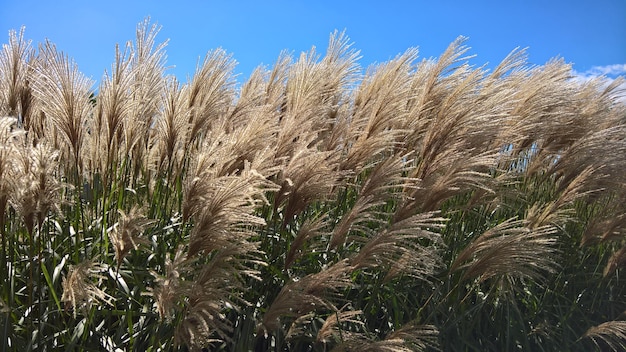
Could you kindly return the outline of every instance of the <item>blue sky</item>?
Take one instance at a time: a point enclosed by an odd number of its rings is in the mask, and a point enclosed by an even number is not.
[[[553,57],[563,57],[580,75],[609,74],[626,74],[626,0],[566,1],[535,0],[427,1],[339,1],[282,1],[278,0],[256,1],[198,1],[186,0],[170,1],[66,1],[0,0],[0,27],[3,31],[0,42],[7,43],[9,30],[26,26],[25,36],[36,44],[47,38],[77,62],[80,70],[97,82],[113,62],[115,44],[134,39],[136,25],[148,16],[162,28],[158,38],[162,41],[169,39],[167,50],[168,64],[176,67],[168,71],[183,81],[194,72],[197,61],[213,48],[222,47],[238,61],[236,72],[245,78],[259,64],[271,65],[283,49],[296,54],[315,46],[323,53],[331,31],[344,29],[362,56],[360,63],[365,66],[390,59],[410,47],[418,47],[422,58],[437,57],[459,35],[467,36],[471,54],[477,55],[472,64],[494,66],[516,47],[529,47],[529,61],[534,64],[543,64]]]

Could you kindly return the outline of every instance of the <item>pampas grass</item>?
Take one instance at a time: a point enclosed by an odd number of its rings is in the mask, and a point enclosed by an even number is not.
[[[601,79],[581,83],[571,78],[571,67],[559,59],[535,67],[526,64],[526,50],[516,49],[492,70],[474,66],[466,38],[458,37],[437,59],[421,60],[416,47],[364,70],[359,64],[359,54],[345,33],[332,33],[325,53],[315,48],[296,56],[281,52],[272,67],[258,67],[244,83],[234,79],[235,60],[223,50],[210,50],[186,83],[167,75],[166,44],[158,41],[159,27],[146,20],[138,25],[135,41],[111,49],[113,62],[96,87],[79,72],[77,64],[47,41],[35,49],[21,31],[12,31],[0,54],[0,278],[0,322],[2,350],[145,350],[292,351],[559,350],[620,349],[624,335],[619,314],[626,309],[625,256],[625,107],[619,100],[618,82],[607,87]]]

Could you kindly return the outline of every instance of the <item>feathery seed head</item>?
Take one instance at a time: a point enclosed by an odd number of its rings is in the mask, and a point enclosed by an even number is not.
[[[63,290],[61,301],[65,303],[66,310],[72,309],[74,316],[80,311],[85,316],[93,304],[100,303],[105,303],[111,305],[114,298],[107,294],[93,283],[93,278],[98,276],[99,269],[92,261],[86,260],[74,266],[71,266],[69,272],[62,282]]]

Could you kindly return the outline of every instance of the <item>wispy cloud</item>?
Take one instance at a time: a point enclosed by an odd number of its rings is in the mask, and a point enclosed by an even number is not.
[[[626,64],[612,64],[614,65],[598,66],[594,66],[590,69],[580,74],[583,76],[590,77],[602,76],[613,77],[622,75],[626,75]]]
[[[618,100],[626,105],[626,64],[612,64],[614,65],[594,66],[590,69],[583,72],[578,72],[574,70],[572,73],[574,79],[582,83],[593,79],[602,78],[604,81],[602,85],[604,87],[608,86],[620,77],[623,79],[622,83],[618,86],[617,91],[619,95]]]

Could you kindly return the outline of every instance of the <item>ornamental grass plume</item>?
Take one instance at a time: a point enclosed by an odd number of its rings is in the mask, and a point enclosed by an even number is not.
[[[32,71],[29,67],[28,63],[35,54],[30,41],[24,39],[24,27],[18,33],[13,30],[9,31],[9,44],[3,44],[0,59],[2,74],[0,83],[2,87],[0,98],[2,105],[1,115],[14,117],[18,117],[25,126],[30,127],[30,120],[32,101],[32,92],[29,77]]]
[[[58,152],[41,142],[34,147],[17,149],[14,159],[15,164],[12,174],[12,191],[9,201],[14,210],[20,214],[28,232],[32,235],[36,227],[39,231],[47,216],[51,213],[61,214],[61,193],[65,185],[56,176],[59,167],[58,158]]]
[[[22,31],[12,31],[0,54],[0,350],[89,350],[194,351],[398,351],[623,350],[623,321],[617,315],[626,310],[625,253],[626,106],[620,101],[622,80],[575,80],[570,65],[560,58],[535,67],[527,63],[527,49],[515,49],[494,68],[476,65],[463,36],[453,41],[439,58],[420,60],[416,47],[363,70],[358,52],[344,32],[332,32],[326,51],[313,48],[297,55],[281,52],[272,66],[259,66],[244,83],[236,81],[234,57],[222,49],[210,50],[185,83],[167,74],[166,42],[158,42],[159,27],[147,19],[138,25],[135,40],[112,48],[113,63],[94,87],[72,60],[49,42],[34,47]]]
[[[228,320],[224,312],[230,307],[236,307],[247,304],[240,295],[233,295],[232,292],[242,291],[242,274],[257,279],[258,272],[247,268],[241,254],[246,251],[250,252],[249,259],[253,260],[254,245],[250,244],[244,249],[241,244],[235,243],[216,252],[209,261],[196,269],[193,282],[187,284],[184,291],[177,292],[187,297],[182,314],[182,320],[175,333],[175,343],[200,349],[214,342],[232,342],[230,337],[233,329],[232,323]]]
[[[491,228],[478,237],[459,254],[452,265],[450,270],[464,270],[463,279],[477,279],[481,281],[499,277],[503,275],[511,276],[520,279],[531,279],[539,281],[543,278],[542,272],[555,272],[557,264],[554,260],[554,255],[556,240],[553,236],[557,230],[550,226],[532,229],[525,227],[523,222],[515,219],[510,219]]]
[[[316,202],[323,201],[333,197],[335,188],[341,179],[341,174],[338,170],[339,155],[335,152],[325,152],[313,150],[305,147],[294,153],[287,164],[277,175],[276,183],[280,185],[280,189],[275,196],[274,201],[275,211],[281,211],[284,215],[283,225],[297,218],[303,211]]]
[[[160,118],[156,120],[156,134],[155,138],[159,144],[152,149],[153,154],[152,158],[156,165],[156,170],[160,173],[166,173],[170,170],[175,170],[174,175],[179,175],[182,169],[185,156],[184,151],[185,142],[187,138],[189,118],[190,112],[187,105],[189,90],[185,88],[181,88],[180,84],[174,77],[167,82],[163,106],[163,113]]]
[[[282,324],[281,319],[290,318],[296,318],[315,311],[329,309],[333,311],[338,311],[332,302],[332,297],[337,295],[340,291],[353,285],[349,277],[350,273],[354,271],[355,267],[351,266],[348,260],[342,260],[318,272],[290,282],[283,286],[271,305],[265,313],[261,324],[258,328],[257,335],[259,338],[267,340],[271,335],[280,331]]]
[[[345,243],[349,233],[356,231],[363,233],[367,233],[372,225],[384,221],[378,216],[381,212],[380,208],[388,202],[401,200],[402,195],[399,193],[401,186],[408,182],[407,178],[402,175],[408,171],[407,163],[403,161],[407,156],[400,157],[390,157],[379,162],[363,167],[368,170],[368,174],[360,184],[357,190],[358,194],[353,206],[341,219],[338,224],[335,225],[329,245],[332,249]]]
[[[235,62],[228,54],[221,50],[217,50],[208,53],[205,58],[202,64],[197,67],[195,73],[188,86],[189,92],[186,108],[191,112],[188,118],[188,129],[185,141],[187,147],[203,136],[212,126],[214,120],[226,113],[230,105],[234,100],[234,81],[232,73],[235,66]]]
[[[193,218],[193,228],[190,233],[188,253],[190,257],[203,252],[207,254],[219,249],[227,247],[231,244],[243,244],[242,251],[246,248],[245,244],[254,234],[253,228],[265,225],[265,220],[253,214],[253,210],[258,203],[263,201],[262,191],[268,183],[264,181],[261,175],[245,169],[244,174],[235,176],[223,176],[213,179],[200,179],[195,182],[206,182],[206,184],[193,189],[201,189],[205,192],[198,194],[193,194],[194,199],[184,202],[200,202],[196,206],[198,210],[192,212]],[[185,208],[194,208],[191,204]]]
[[[38,63],[35,67],[34,80],[32,84],[34,95],[40,103],[41,114],[46,117],[44,127],[49,129],[53,132],[45,137],[53,144],[55,149],[59,149],[63,155],[62,159],[70,164],[64,165],[71,176],[72,170],[81,174],[83,166],[82,156],[84,152],[85,128],[86,120],[91,111],[91,104],[90,99],[92,82],[80,73],[76,64],[65,55],[57,51],[52,43],[48,42],[39,49]]]
[[[130,93],[133,82],[133,78],[131,62],[132,51],[128,44],[122,51],[118,44],[115,49],[115,61],[111,68],[111,72],[105,71],[104,75],[98,88],[98,98],[96,102],[94,117],[87,122],[90,130],[88,148],[88,169],[103,176],[107,184],[109,178],[113,177],[111,167],[120,161],[119,151],[122,145],[122,132],[124,128],[124,122],[132,112],[133,104]]]
[[[4,226],[0,229],[3,237],[4,237],[6,232],[4,227],[5,222],[5,213],[7,209],[7,204],[12,194],[15,185],[13,177],[15,170],[13,166],[13,158],[18,151],[18,147],[14,142],[20,133],[15,128],[17,121],[15,118],[7,117],[0,117],[0,202],[0,224]]]
[[[145,218],[144,211],[135,206],[127,213],[119,209],[119,220],[108,233],[112,245],[115,250],[115,256],[118,268],[122,264],[124,257],[126,257],[131,250],[136,250],[140,244],[147,244],[147,240],[141,236],[146,228],[156,221]]]
[[[411,49],[402,55],[389,62],[370,69],[354,93],[352,110],[346,134],[346,144],[347,154],[342,162],[342,170],[354,170],[357,174],[362,167],[375,158],[391,151],[396,147],[396,141],[400,139],[403,134],[402,125],[406,115],[404,106],[409,98],[410,72],[417,55],[417,49]]]
[[[65,303],[65,309],[73,312],[75,317],[78,311],[83,315],[87,314],[93,304],[105,303],[109,305],[113,304],[114,297],[110,296],[102,290],[93,282],[93,278],[103,278],[97,273],[101,271],[93,262],[86,260],[74,266],[70,266],[67,277],[63,279],[62,285],[63,287],[63,293],[60,300]]]
[[[344,311],[343,308],[335,313],[330,314],[325,320],[318,332],[316,339],[318,343],[325,343],[358,339],[360,338],[359,333],[347,330],[341,326],[344,323],[349,323],[357,325],[363,325],[363,322],[356,318],[361,315],[363,311],[354,311],[350,310]]]
[[[155,306],[161,321],[166,321],[170,322],[174,319],[178,305],[178,301],[181,297],[180,293],[184,292],[186,284],[181,281],[181,275],[185,274],[187,261],[183,247],[176,247],[174,258],[166,257],[164,265],[164,275],[160,275],[154,271],[150,274],[155,277],[155,283],[153,287],[147,288],[154,300]]]
[[[438,332],[436,328],[432,326],[420,326],[409,323],[379,341],[373,341],[365,339],[358,341],[345,341],[333,349],[333,351],[350,351],[356,349],[371,352],[386,352],[397,351],[404,352],[430,350],[439,351],[437,339]]]
[[[323,230],[327,225],[324,217],[317,217],[315,218],[308,218],[302,223],[296,235],[290,244],[289,249],[285,258],[285,269],[287,269],[299,258],[306,254],[307,248],[302,248],[307,244],[311,244],[310,250],[316,250],[314,246],[316,242],[313,241],[317,238],[323,237],[327,234]],[[316,249],[322,249],[320,247]]]
[[[443,227],[442,223],[445,219],[437,217],[435,213],[421,213],[394,223],[388,228],[384,229],[368,238],[351,261],[355,267],[360,269],[373,268],[378,271],[387,272],[387,279],[402,274],[415,278],[426,280],[433,275],[440,265],[436,247],[441,241],[436,229]]]
[[[626,348],[626,321],[616,320],[614,321],[609,321],[593,327],[586,331],[583,337],[591,339],[596,346],[601,349],[607,347],[612,351],[619,351]]]

